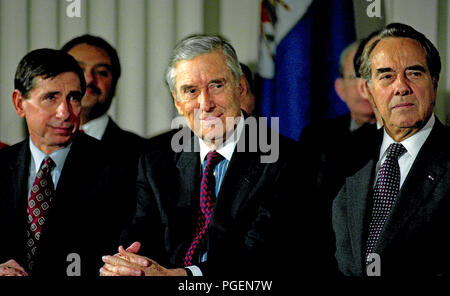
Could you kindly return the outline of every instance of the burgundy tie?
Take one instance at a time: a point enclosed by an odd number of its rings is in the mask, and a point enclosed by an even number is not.
[[[27,208],[29,228],[27,231],[27,251],[28,267],[30,271],[33,269],[34,257],[37,248],[45,218],[48,212],[55,193],[54,186],[51,175],[51,170],[55,167],[55,163],[51,158],[47,156],[42,163],[40,169],[37,174],[31,189],[30,197],[28,201],[28,208]]]
[[[369,232],[366,251],[366,263],[370,263],[367,259],[369,254],[373,252],[384,225],[388,217],[392,207],[395,202],[395,199],[399,191],[400,179],[400,170],[398,162],[398,158],[407,151],[402,144],[394,143],[389,146],[386,158],[379,171],[373,195],[373,200],[372,217],[369,226]]]
[[[184,259],[184,266],[188,266],[192,265],[194,255],[198,249],[198,246],[208,227],[212,214],[216,196],[215,195],[215,187],[214,168],[223,158],[220,154],[215,151],[210,151],[206,157],[206,163],[203,170],[200,192],[200,208],[198,216],[198,220],[195,237]]]

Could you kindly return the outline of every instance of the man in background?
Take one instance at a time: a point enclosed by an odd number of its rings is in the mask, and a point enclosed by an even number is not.
[[[71,40],[64,45],[61,50],[66,51],[76,59],[83,70],[86,82],[86,93],[82,100],[82,108],[80,118],[80,125],[83,132],[103,142],[111,149],[134,155],[136,159],[145,146],[146,140],[138,135],[122,129],[106,114],[111,105],[121,73],[121,67],[118,55],[116,51],[110,44],[100,37],[89,35],[82,35]]]

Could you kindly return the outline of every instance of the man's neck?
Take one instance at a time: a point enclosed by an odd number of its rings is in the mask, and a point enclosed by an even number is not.
[[[422,122],[418,123],[418,125],[414,127],[410,127],[402,128],[394,126],[389,126],[385,124],[384,125],[385,129],[387,133],[393,140],[397,142],[401,142],[406,139],[418,133],[427,123],[433,115],[432,115]]]

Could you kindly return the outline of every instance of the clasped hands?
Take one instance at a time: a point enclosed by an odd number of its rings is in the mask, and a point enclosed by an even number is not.
[[[100,275],[103,276],[186,276],[187,274],[184,268],[167,269],[160,265],[155,261],[146,257],[137,254],[141,246],[140,242],[135,242],[125,250],[122,246],[119,246],[119,253],[112,256],[103,256],[102,259],[105,264],[100,270]]]

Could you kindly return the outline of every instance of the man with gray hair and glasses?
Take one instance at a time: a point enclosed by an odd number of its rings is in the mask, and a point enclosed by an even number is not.
[[[408,25],[393,22],[380,32],[377,39],[365,48],[361,60],[360,70],[369,99],[382,118],[383,127],[364,149],[367,153],[367,157],[347,180],[333,203],[333,226],[336,237],[336,256],[339,268],[344,275],[355,276],[377,275],[386,276],[446,275],[450,270],[450,260],[447,254],[450,247],[447,237],[450,230],[450,131],[433,115],[441,66],[439,53],[435,47],[425,36]]]
[[[104,256],[101,275],[178,275],[243,275],[272,274],[279,273],[283,263],[290,265],[301,259],[306,271],[309,259],[317,257],[310,252],[303,252],[297,241],[298,235],[318,242],[313,238],[314,220],[307,219],[312,199],[303,198],[301,207],[296,207],[300,197],[291,193],[303,182],[299,170],[293,173],[291,169],[296,160],[294,152],[299,150],[294,142],[272,131],[245,124],[250,118],[241,108],[241,102],[246,86],[235,50],[228,42],[218,36],[192,36],[178,43],[169,64],[166,77],[177,111],[187,119],[189,135],[181,145],[183,149],[176,149],[173,136],[182,131],[176,131],[151,139],[151,150],[141,158],[137,183],[137,209],[131,226],[121,244],[127,246],[132,243],[126,251],[121,245],[117,256]],[[252,140],[270,135],[272,143],[278,144],[279,156],[271,162],[262,162],[264,152],[259,148],[252,151]],[[284,258],[284,254],[297,255]],[[289,213],[295,209],[295,215]]]

